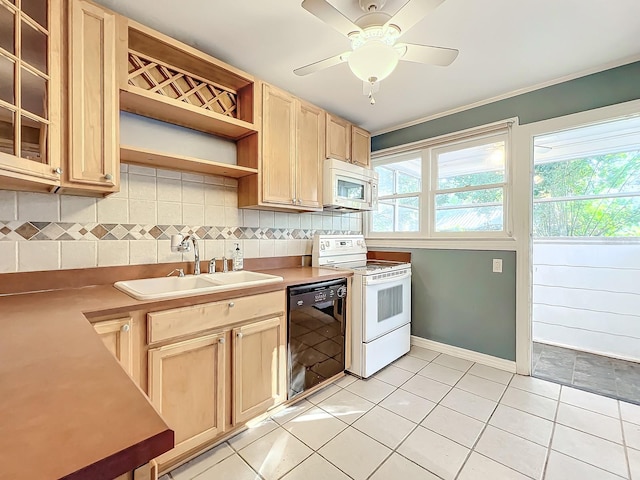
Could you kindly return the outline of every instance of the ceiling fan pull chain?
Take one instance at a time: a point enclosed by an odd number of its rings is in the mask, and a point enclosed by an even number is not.
[[[375,105],[376,102],[373,94],[374,84],[375,86],[375,81],[371,81],[370,84],[370,89],[368,97],[371,105]]]

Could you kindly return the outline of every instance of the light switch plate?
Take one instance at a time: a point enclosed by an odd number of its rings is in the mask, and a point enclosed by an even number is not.
[[[493,259],[492,263],[493,269],[493,273],[502,273],[503,269],[502,268],[502,259]]]

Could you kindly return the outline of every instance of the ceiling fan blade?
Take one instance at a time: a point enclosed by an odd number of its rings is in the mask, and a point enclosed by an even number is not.
[[[385,27],[392,25],[396,26],[400,31],[400,35],[404,34],[416,24],[420,21],[430,12],[439,6],[445,0],[409,0],[393,17],[386,22]]]
[[[358,26],[331,5],[325,0],[304,0],[301,5],[306,10],[341,33],[346,36],[353,32],[360,32],[361,30]]]
[[[304,76],[336,65],[345,62],[350,52],[346,52],[302,67],[301,67],[294,70],[294,73],[299,76]]]
[[[412,62],[436,65],[441,66],[449,66],[457,57],[460,52],[456,49],[413,44],[408,44],[397,44],[396,48],[400,49],[401,53],[400,59]]]

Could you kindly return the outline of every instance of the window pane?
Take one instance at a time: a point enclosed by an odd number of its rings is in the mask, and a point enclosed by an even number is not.
[[[461,149],[437,154],[437,166],[438,176],[437,183],[438,189],[445,189],[501,183],[505,182],[505,141],[488,143],[484,145]]]
[[[47,19],[48,15],[47,0],[22,0],[22,9],[24,13],[25,13],[38,23],[46,29],[48,25]]]
[[[45,119],[47,118],[48,105],[47,84],[46,80],[38,76],[23,68],[22,67],[21,72],[22,93],[21,94],[22,108]]]
[[[26,62],[26,63],[44,73],[47,73],[47,55],[48,39],[46,35],[23,21],[22,24],[22,60]]]
[[[615,153],[562,161],[538,164],[535,168],[533,189],[535,198],[555,198],[590,195],[601,195],[631,192],[640,192],[640,150]]]
[[[15,155],[15,140],[14,113],[0,106],[0,151],[11,155]]]
[[[46,162],[46,151],[47,125],[37,121],[32,120],[23,116],[21,118],[21,152],[20,157],[41,162]]]
[[[421,191],[422,175],[422,162],[420,158],[411,158],[413,159],[390,163],[374,168],[379,175],[379,197],[389,196],[396,194],[417,193]]]
[[[534,204],[534,219],[533,232],[535,237],[627,237],[640,236],[640,197],[623,197],[621,198],[595,199],[549,202],[538,202]]]
[[[374,168],[379,175],[379,179],[378,192],[379,196],[386,196],[394,194],[394,171],[386,166],[382,166]]]
[[[397,175],[397,181],[396,192],[399,194],[413,193],[420,192],[421,188],[421,178],[418,176],[407,174],[398,170]]]
[[[460,206],[478,204],[487,204],[496,203],[501,204],[503,200],[503,188],[495,188],[491,189],[487,189],[436,195],[436,207]]]
[[[469,207],[440,209],[436,210],[436,223],[435,228],[437,232],[458,232],[503,231],[503,205],[493,206]]]
[[[398,205],[398,223],[396,231],[403,232],[419,232],[419,213],[417,209],[411,208],[406,208]]]
[[[6,57],[0,55],[0,99],[1,99],[15,106],[15,99],[14,95],[15,89],[14,79],[15,73],[15,63]]]
[[[417,209],[419,208],[419,198],[417,197],[407,197],[403,198],[399,198],[397,203],[401,206],[411,207]]]
[[[377,232],[394,232],[394,205],[385,202],[379,201],[377,211],[371,212],[372,224],[372,231]]]
[[[14,47],[14,43],[15,17],[13,13],[7,9],[4,5],[0,4],[0,47],[12,54],[15,54]]]

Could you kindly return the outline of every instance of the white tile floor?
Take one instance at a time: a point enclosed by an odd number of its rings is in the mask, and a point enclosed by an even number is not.
[[[505,479],[589,480],[640,479],[640,407],[533,378],[520,376],[413,346],[409,354],[366,381],[349,376],[277,414],[164,476],[161,480],[278,480],[433,480],[500,480]]]

